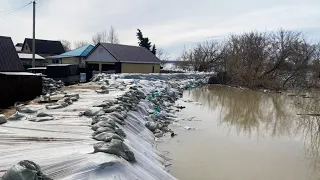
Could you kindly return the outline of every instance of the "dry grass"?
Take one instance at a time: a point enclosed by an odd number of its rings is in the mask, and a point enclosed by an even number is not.
[[[4,116],[7,118],[14,114],[16,111],[15,107],[12,106],[6,109],[0,109],[0,114],[6,115]]]

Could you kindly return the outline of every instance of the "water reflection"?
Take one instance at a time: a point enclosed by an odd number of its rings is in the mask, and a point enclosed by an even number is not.
[[[306,114],[304,115],[300,115],[300,117],[297,122],[296,120],[297,125],[296,132],[297,134],[301,133],[303,136],[303,142],[305,146],[306,150],[306,156],[312,158],[312,159],[314,163],[314,168],[317,169],[320,167],[320,117],[318,113],[320,112],[319,99],[316,97],[320,97],[318,92],[314,91],[316,92],[310,92],[309,94],[311,98],[295,98],[294,101],[296,105],[296,108],[302,112],[299,114]]]
[[[316,113],[320,113],[320,100],[315,97],[320,97],[320,95],[318,91],[309,92],[307,96],[290,96],[286,93],[279,94],[277,93],[266,93],[244,89],[230,88],[223,86],[209,86],[192,90],[186,93],[186,95],[190,96],[192,99],[202,103],[205,108],[210,108],[210,111],[218,111],[220,115],[218,123],[219,126],[225,126],[229,128],[229,132],[234,131],[239,135],[247,135],[253,138],[263,138],[288,137],[291,139],[301,140],[304,144],[306,157],[312,158],[314,167],[316,168],[320,167],[320,134],[319,130],[320,120],[320,116]]]
[[[294,108],[290,99],[285,96],[283,96],[276,94],[271,94],[248,90],[242,90],[234,88],[227,88],[223,86],[209,86],[202,88],[196,89],[188,92],[192,98],[204,104],[204,107],[210,108],[212,110],[216,110],[220,111],[220,125],[226,125],[231,128],[235,128],[239,134],[247,134],[251,136],[253,133],[264,136],[272,136],[291,135],[291,128],[295,114],[294,113]]]

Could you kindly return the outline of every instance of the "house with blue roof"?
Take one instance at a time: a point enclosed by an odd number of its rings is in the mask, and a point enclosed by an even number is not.
[[[50,60],[52,64],[75,64],[79,66],[79,68],[85,68],[85,58],[94,47],[93,45],[87,45],[82,47],[63,53],[59,55],[51,56],[47,57],[47,62],[50,62]]]

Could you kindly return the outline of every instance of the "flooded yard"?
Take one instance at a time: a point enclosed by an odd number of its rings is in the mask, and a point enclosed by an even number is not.
[[[207,180],[285,180],[320,180],[320,174],[320,134],[319,130],[320,118],[320,93],[316,92],[300,93],[269,93],[219,86],[206,86],[185,92],[183,97],[177,104],[187,107],[177,114],[182,120],[170,126],[178,135],[173,138],[166,136],[157,148],[166,154],[171,160],[170,172],[179,179],[186,180],[192,180],[196,179]]]

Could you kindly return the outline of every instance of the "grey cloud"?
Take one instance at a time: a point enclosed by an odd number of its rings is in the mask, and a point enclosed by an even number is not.
[[[92,34],[103,29],[107,29],[112,25],[115,27],[120,39],[121,43],[136,45],[136,29],[140,28],[146,36],[150,38],[152,42],[156,44],[158,48],[162,48],[171,53],[174,57],[179,55],[184,45],[189,46],[197,42],[209,39],[213,37],[224,37],[231,33],[240,33],[251,30],[274,30],[281,27],[291,29],[313,29],[313,35],[320,37],[320,33],[314,33],[319,29],[318,20],[320,17],[320,3],[315,0],[304,1],[290,0],[270,0],[266,1],[246,0],[201,0],[197,1],[191,0],[123,0],[119,1],[109,0],[38,0],[37,11],[37,38],[52,39],[66,39],[71,41],[82,40],[91,40]],[[12,36],[15,42],[20,42],[26,37],[31,37],[32,33],[31,8],[29,7],[1,19],[0,13],[0,35]],[[0,4],[4,5],[4,9],[17,6],[26,3],[26,0],[0,0]]]

